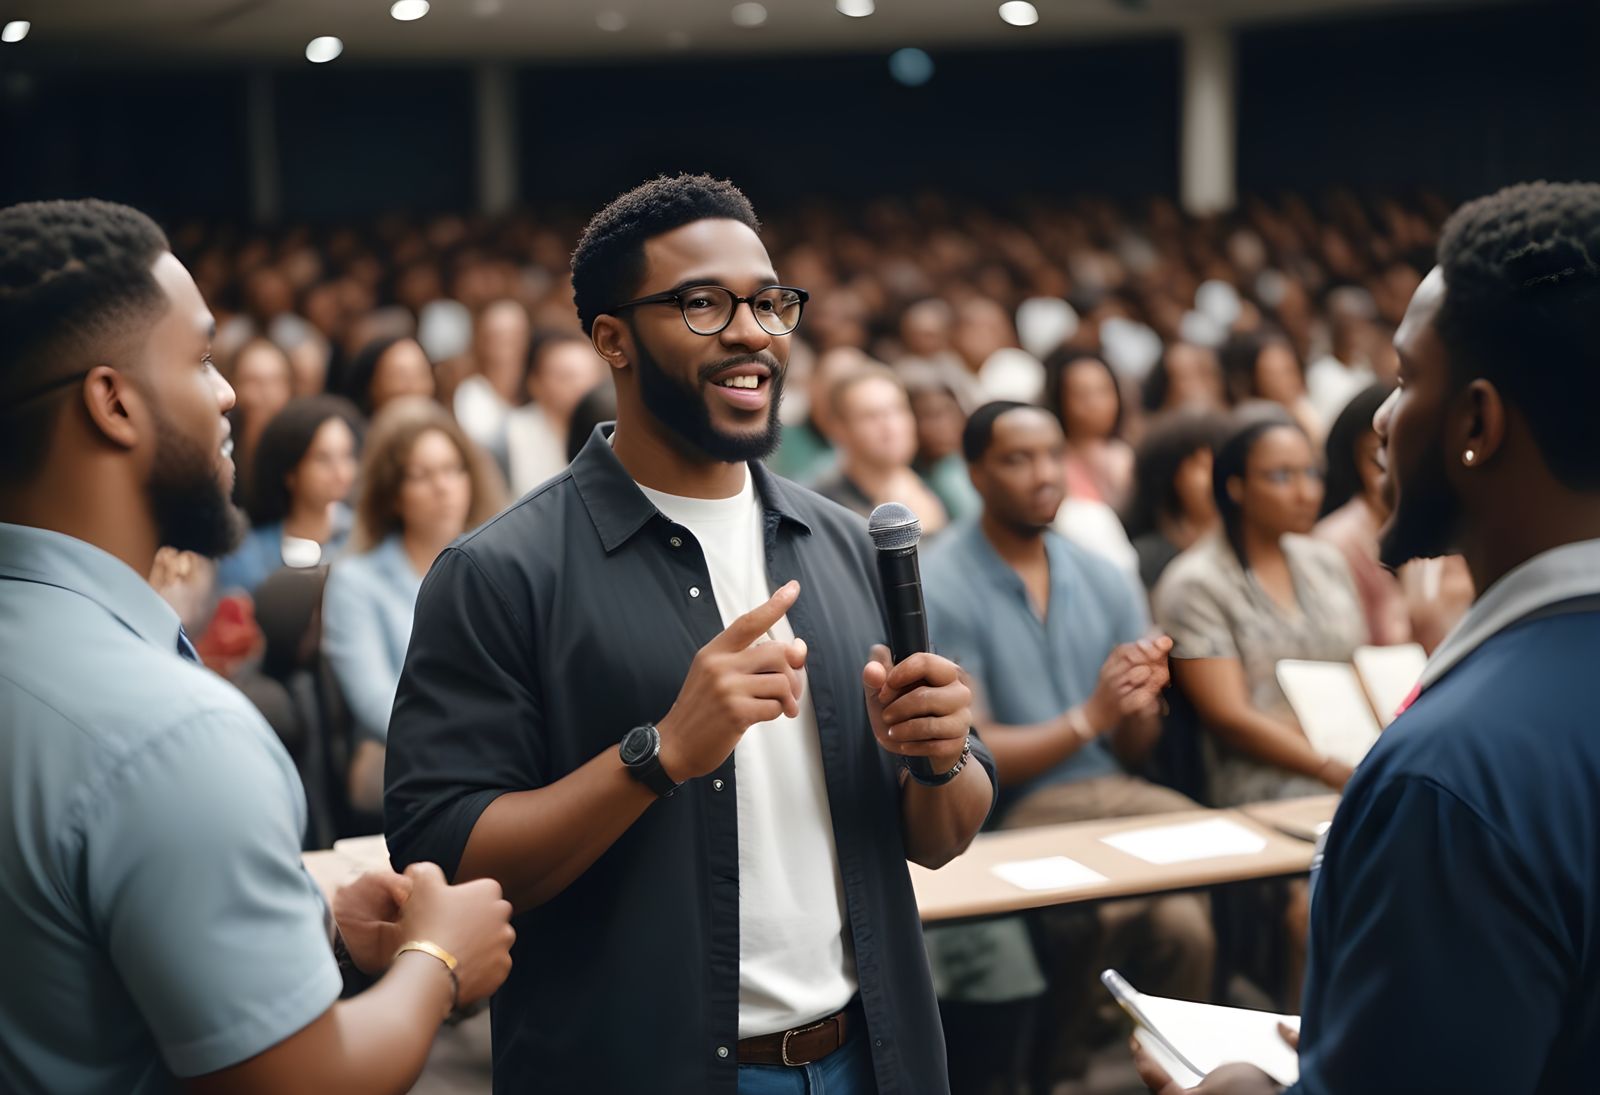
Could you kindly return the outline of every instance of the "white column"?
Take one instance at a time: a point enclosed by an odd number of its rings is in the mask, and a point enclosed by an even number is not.
[[[280,218],[282,202],[280,166],[278,155],[273,81],[270,71],[257,71],[250,74],[247,81],[245,115],[249,188],[252,217],[256,223],[269,224]]]
[[[514,207],[518,199],[518,151],[515,83],[511,69],[507,65],[485,64],[475,69],[475,103],[477,146],[477,189],[479,210],[488,216],[502,214]]]
[[[1230,210],[1236,204],[1236,137],[1237,127],[1236,80],[1233,37],[1227,27],[1209,26],[1186,30],[1183,42],[1182,130],[1180,160],[1180,200],[1186,212],[1202,215]]]

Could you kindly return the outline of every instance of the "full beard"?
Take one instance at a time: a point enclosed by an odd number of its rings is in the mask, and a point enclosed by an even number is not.
[[[636,337],[635,342],[639,359],[636,365],[641,399],[647,409],[688,450],[718,462],[739,463],[764,459],[775,451],[781,438],[782,425],[779,416],[785,370],[769,355],[740,355],[702,368],[696,386],[680,384],[664,371]],[[752,361],[767,365],[771,371],[767,419],[762,429],[747,433],[730,433],[720,430],[713,424],[704,389],[710,382],[710,377],[732,365]]]
[[[1408,477],[1408,484],[1396,491],[1390,518],[1380,531],[1379,560],[1387,568],[1395,570],[1414,559],[1438,557],[1454,553],[1459,525],[1459,503],[1448,481],[1437,447],[1430,445],[1427,450],[1433,456]]]
[[[189,552],[215,559],[226,555],[236,547],[244,530],[244,518],[219,480],[219,454],[189,440],[167,420],[158,424],[158,443],[147,494],[162,545]]]

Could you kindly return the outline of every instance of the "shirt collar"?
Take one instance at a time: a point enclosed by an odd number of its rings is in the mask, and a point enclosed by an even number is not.
[[[600,423],[571,464],[570,471],[580,497],[607,553],[614,552],[660,513],[643,493],[616,457],[609,441],[616,423]],[[809,533],[811,527],[800,515],[800,488],[772,474],[757,460],[747,464],[766,513]]]
[[[1479,596],[1460,623],[1438,647],[1426,665],[1419,687],[1428,688],[1494,635],[1543,608],[1580,597],[1600,594],[1600,539],[1570,543],[1542,553],[1513,569]]]
[[[21,580],[52,586],[81,595],[99,605],[147,642],[171,652],[177,649],[180,620],[175,610],[136,572],[120,560],[96,546],[55,531],[28,526],[0,523],[0,580]]]

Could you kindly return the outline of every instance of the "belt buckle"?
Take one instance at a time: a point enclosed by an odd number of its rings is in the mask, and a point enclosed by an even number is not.
[[[780,1055],[782,1064],[791,1067],[799,1067],[811,1062],[794,1061],[790,1059],[788,1051],[789,1039],[795,1036],[806,1034],[821,1028],[831,1021],[831,1018],[825,1018],[808,1026],[789,1030],[784,1033],[780,1046]]]

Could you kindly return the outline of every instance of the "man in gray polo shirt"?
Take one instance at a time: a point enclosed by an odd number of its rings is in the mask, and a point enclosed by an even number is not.
[[[299,861],[306,800],[290,760],[268,726],[241,695],[199,665],[173,611],[144,580],[160,545],[214,555],[228,549],[236,523],[227,499],[233,473],[224,417],[234,394],[211,365],[212,318],[194,283],[151,220],[126,207],[91,201],[40,203],[0,210],[0,686],[0,938],[7,947],[0,982],[0,1091],[103,1093],[274,1091],[397,1092],[415,1082],[438,1024],[453,1006],[490,994],[509,972],[510,910],[493,881],[448,887],[436,866],[366,878],[339,898],[343,936],[358,967],[385,974],[373,990],[343,1004],[324,903]]]
[[[971,478],[985,506],[978,518],[953,525],[926,555],[924,582],[932,643],[972,677],[980,732],[993,753],[1000,785],[999,824],[1009,828],[1196,808],[1190,799],[1128,773],[1148,754],[1160,729],[1155,699],[1167,682],[1168,638],[1147,638],[1148,618],[1142,599],[1115,565],[1066,540],[1050,527],[1064,498],[1063,430],[1050,413],[1031,405],[995,401],[973,412],[962,440]],[[1099,906],[1097,947],[1084,947],[1080,933],[1058,948],[1072,957],[1070,968],[1052,968],[1054,1008],[1067,1024],[1056,1034],[1063,1062],[1081,1061],[1087,1017],[1099,992],[1092,973],[1107,964],[1132,968],[1149,991],[1200,1000],[1209,994],[1215,945],[1205,897],[1183,894]],[[1041,991],[1019,920],[930,937],[930,948],[950,993],[969,1000],[999,1002]],[[1045,917],[1045,927],[1061,926],[1061,917]]]

